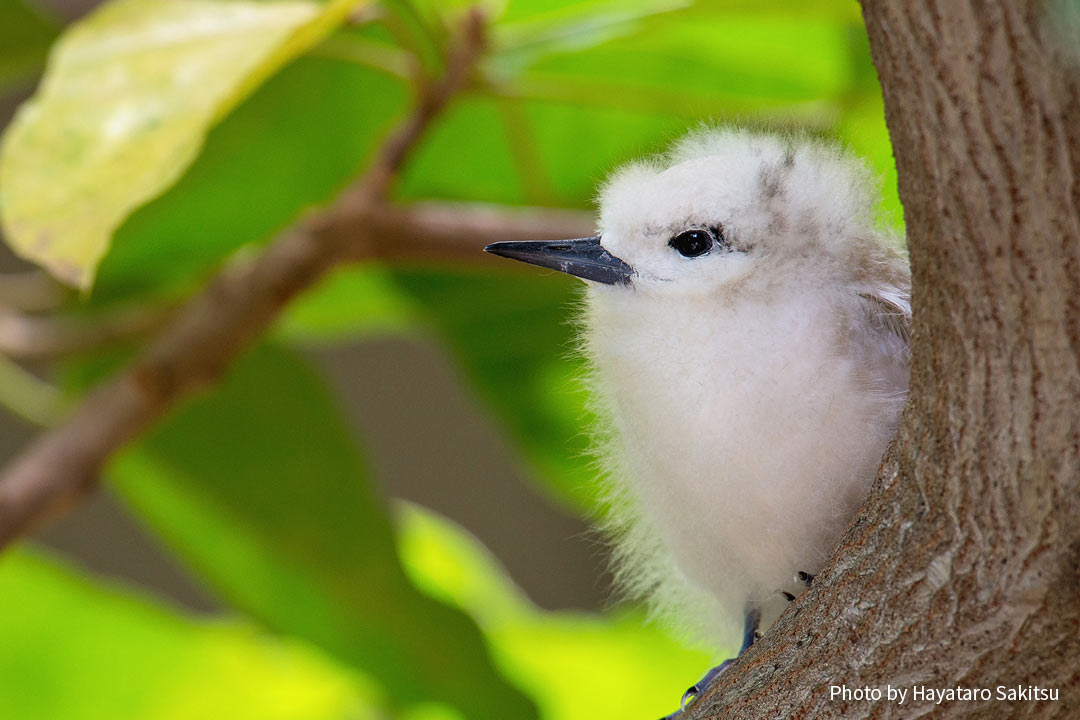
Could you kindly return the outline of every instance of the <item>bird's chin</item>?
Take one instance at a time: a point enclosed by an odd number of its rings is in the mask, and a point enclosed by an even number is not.
[[[631,281],[614,284],[594,281],[583,278],[582,282],[588,292],[594,292],[620,294],[624,294],[628,292],[633,292],[636,288],[636,282]]]

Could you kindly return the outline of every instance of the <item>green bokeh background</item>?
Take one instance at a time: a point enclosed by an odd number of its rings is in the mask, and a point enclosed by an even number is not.
[[[576,287],[570,279],[481,265],[354,266],[335,273],[288,308],[265,342],[233,367],[222,386],[186,405],[110,465],[107,482],[128,508],[228,610],[208,619],[144,590],[102,578],[27,542],[0,556],[0,707],[6,718],[597,718],[654,717],[672,710],[679,694],[716,656],[673,637],[626,604],[590,613],[542,610],[515,586],[495,558],[466,530],[427,509],[380,495],[372,485],[370,464],[323,377],[299,349],[349,343],[373,333],[431,338],[445,348],[484,411],[491,414],[515,449],[525,478],[551,503],[583,517],[599,510],[587,448],[587,414],[570,322]],[[654,151],[701,123],[744,122],[780,130],[795,127],[840,140],[865,157],[881,178],[885,215],[900,223],[895,173],[876,80],[857,4],[847,0],[755,2],[509,2],[485,2],[492,44],[477,82],[439,118],[403,172],[394,201],[436,200],[589,209],[596,183],[623,161]],[[387,0],[372,22],[341,28],[272,75],[210,130],[198,157],[175,184],[125,219],[99,269],[92,294],[70,296],[56,313],[90,324],[126,308],[174,302],[195,293],[233,254],[255,250],[305,213],[326,204],[365,167],[382,135],[408,109],[409,87],[398,70],[409,57],[434,73],[463,2]],[[0,95],[32,88],[64,23],[26,0],[0,0]],[[60,393],[68,404],[131,350],[120,345],[30,369],[56,386],[41,386],[0,356],[0,399],[16,414],[41,419],[32,404]]]

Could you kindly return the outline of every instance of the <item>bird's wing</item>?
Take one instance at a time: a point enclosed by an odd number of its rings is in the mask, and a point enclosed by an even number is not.
[[[866,289],[858,293],[861,303],[861,308],[872,332],[881,335],[883,340],[899,341],[907,351],[910,341],[911,308],[909,292],[905,289],[894,285],[882,285]]]
[[[897,283],[888,282],[857,288],[853,322],[855,330],[848,346],[851,357],[861,368],[867,389],[885,401],[882,418],[887,422],[891,436],[908,390],[910,353],[910,300],[905,277],[900,276]]]

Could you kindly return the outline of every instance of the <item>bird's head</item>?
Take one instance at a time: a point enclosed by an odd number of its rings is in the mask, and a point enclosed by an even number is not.
[[[598,285],[663,294],[708,294],[751,276],[764,267],[783,265],[794,269],[834,263],[848,244],[873,232],[876,182],[860,161],[833,146],[819,141],[781,137],[731,129],[714,129],[691,134],[662,157],[630,164],[613,173],[600,192],[600,232],[596,237],[546,242],[499,242],[484,248],[489,252],[575,275]]]

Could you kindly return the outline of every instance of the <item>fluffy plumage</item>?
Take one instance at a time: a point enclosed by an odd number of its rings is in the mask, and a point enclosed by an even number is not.
[[[609,424],[602,455],[611,487],[610,529],[616,541],[619,580],[632,593],[648,597],[660,613],[724,648],[736,647],[747,602],[782,608],[777,591],[792,588],[796,571],[816,572],[836,543],[864,495],[897,424],[908,384],[909,277],[906,260],[893,247],[896,241],[880,229],[876,213],[877,183],[859,160],[824,142],[723,129],[693,133],[660,158],[627,166],[613,175],[600,194],[601,245],[636,272],[628,285],[588,283],[581,338],[592,367],[592,385],[600,413]],[[711,228],[720,241],[701,257],[684,257],[668,244],[676,234],[694,228]]]

